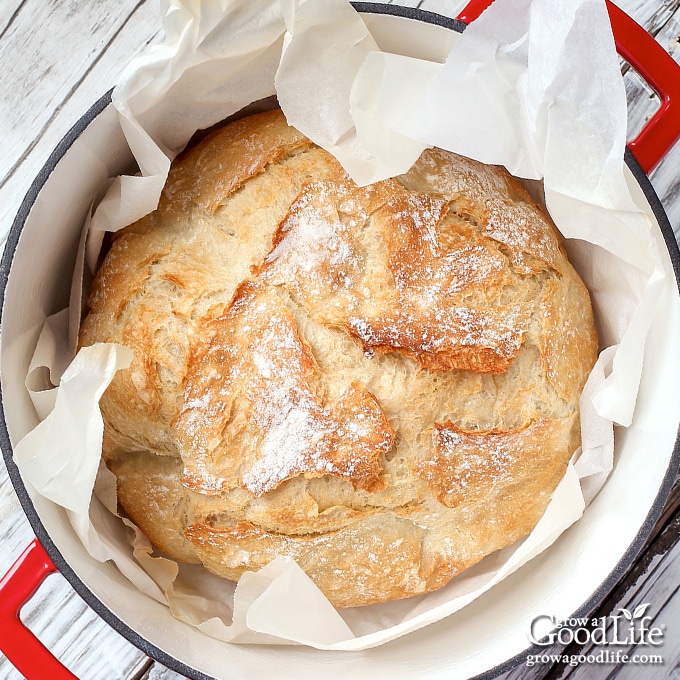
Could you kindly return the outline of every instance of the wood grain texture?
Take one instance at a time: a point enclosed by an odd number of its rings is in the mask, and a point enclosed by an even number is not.
[[[59,574],[53,574],[46,579],[36,594],[23,609],[21,618],[25,625],[40,639],[50,638],[50,650],[70,670],[80,678],[89,678],[99,676],[126,677],[139,665],[141,652],[120,635],[110,635],[110,628],[73,590],[68,582]],[[54,617],[55,612],[68,612],[68,616]],[[106,636],[106,644],[102,646],[99,642],[102,635]],[[74,645],[73,630],[80,631]]]
[[[157,37],[160,29],[158,0],[4,0],[0,1],[0,127],[4,142],[0,170],[0,234],[5,232],[31,182],[58,141],[96,99],[113,86],[129,59]],[[662,668],[631,666],[582,666],[575,669],[561,664],[519,667],[501,676],[504,680],[550,678],[635,679],[680,677],[680,542],[680,488],[677,484],[643,555],[598,610],[599,616],[649,601],[656,621],[666,624],[668,633],[662,652],[666,661]],[[27,623],[79,677],[91,680],[144,679],[151,680],[174,680],[182,676],[152,662],[99,619],[80,599],[60,575],[48,578],[22,614]],[[660,43],[680,62],[680,0],[616,0],[619,5],[656,36]],[[33,536],[9,482],[4,466],[0,466],[0,570],[3,574]],[[680,222],[680,145],[676,146],[651,177],[676,230]],[[626,73],[630,126],[630,137],[655,110],[656,100],[633,72]],[[397,0],[396,4],[420,8],[455,17],[466,4],[464,0]],[[17,680],[21,677],[0,654],[0,679]]]
[[[657,36],[665,24],[677,13],[680,8],[680,0],[616,0],[615,3],[617,5],[632,17],[652,35]]]
[[[111,44],[133,13],[139,0],[120,0],[119,11],[102,14],[100,3],[80,3],[70,0],[57,3],[27,2],[22,5],[0,44],[0,61],[12,64],[12,70],[7,73],[12,80],[3,87],[2,113],[4,146],[3,153],[3,166],[0,172],[0,186],[12,175],[33,147],[36,139],[41,137],[62,103],[78,89],[89,71]],[[55,44],[69,45],[69,49],[61,51],[58,61],[53,58]],[[26,129],[31,131],[29,138],[25,134]],[[30,42],[25,39],[31,34]],[[43,31],[40,27],[50,27]]]
[[[18,15],[22,5],[27,1],[25,0],[5,0],[0,5],[0,40],[2,40],[10,26]]]
[[[677,170],[680,166],[680,143],[677,142],[651,176],[652,183],[666,209],[667,214],[677,236],[680,236],[680,185],[680,174]],[[664,23],[657,23],[658,30],[653,33],[660,44],[666,49],[676,62],[680,64],[680,1],[672,2],[673,12]],[[629,101],[635,101],[634,112],[643,107],[644,96],[640,92],[631,90],[629,94]]]
[[[628,678],[651,677],[671,677],[680,666],[680,636],[677,631],[680,620],[680,600],[677,596],[680,585],[680,511],[676,511],[663,529],[648,546],[642,558],[612,592],[595,616],[620,615],[623,607],[631,612],[638,606],[649,603],[648,615],[653,618],[649,626],[661,628],[665,633],[663,644],[658,647],[638,644],[617,645],[616,649],[630,658],[657,655],[663,657],[663,663],[623,665],[607,677]],[[591,666],[585,664],[573,668],[561,662],[552,668],[549,677],[583,680],[594,677]],[[592,645],[572,645],[565,650],[565,654],[572,656],[597,654],[598,648]]]
[[[0,166],[0,244],[4,241],[5,235],[31,182],[60,140],[92,104],[115,85],[123,69],[132,57],[142,51],[160,33],[160,15],[156,0],[127,0],[127,17],[123,12],[124,6],[112,0],[101,0],[88,4],[100,13],[99,25],[104,27],[90,35],[88,25],[92,15],[76,13],[69,21],[76,37],[87,45],[79,50],[82,61],[75,73],[70,73],[55,52],[51,59],[45,55],[45,43],[55,45],[50,37],[52,22],[59,20],[61,15],[49,14],[29,32],[31,22],[21,18],[24,13],[47,4],[37,0],[25,0],[5,39],[0,40],[0,63],[11,63],[13,68],[0,74],[0,91],[13,93],[0,98],[0,134],[10,142],[8,148],[3,150],[3,162]],[[13,64],[41,50],[46,65],[41,69],[51,74],[49,82],[36,82],[34,73],[29,75],[30,86],[25,84],[15,92],[9,83],[3,83],[3,79],[14,81],[26,76],[24,68],[15,70]],[[66,37],[59,34],[57,40],[64,42]],[[6,42],[18,43],[10,46]]]
[[[662,663],[596,664],[582,663],[572,666],[566,661],[538,664],[530,669],[521,664],[511,671],[500,676],[498,680],[521,680],[527,678],[544,678],[548,680],[604,680],[614,678],[626,680],[676,678],[680,676],[680,594],[680,487],[677,483],[639,559],[622,578],[596,611],[589,617],[608,617],[621,614],[620,609],[625,608],[632,612],[637,606],[649,603],[647,614],[652,617],[649,627],[661,627],[665,632],[663,645],[656,647],[645,645],[618,645],[609,649],[613,653],[619,652],[630,657],[656,655],[663,658]],[[603,648],[592,644],[584,645],[572,644],[563,649],[559,647],[546,647],[542,653],[570,658],[591,655],[596,656]]]
[[[159,664],[155,663],[140,680],[178,680],[185,677],[170,669],[166,668]]]
[[[56,144],[92,103],[113,86],[130,58],[145,47],[158,33],[160,26],[158,4],[153,0],[98,0],[94,3],[3,0],[0,4],[0,64],[7,65],[0,72],[0,132],[5,140],[0,173],[0,233],[6,233],[25,193]],[[126,678],[146,657],[99,618],[80,598],[62,576],[54,576],[47,579],[21,614],[28,626],[79,678]],[[0,470],[0,570],[3,574],[33,537],[3,465]],[[0,679],[17,680],[22,677],[0,654]],[[104,650],[93,654],[92,649]]]
[[[88,607],[61,575],[55,574],[45,580],[35,595],[22,610],[21,617],[27,627],[73,672],[80,678],[126,678],[144,656],[139,650],[115,632]],[[33,533],[20,506],[3,465],[0,472],[0,573],[4,574],[18,556],[33,538]],[[0,679],[5,680],[20,680],[22,676],[9,663],[4,655],[0,654]],[[100,648],[101,652],[93,655],[90,650]]]

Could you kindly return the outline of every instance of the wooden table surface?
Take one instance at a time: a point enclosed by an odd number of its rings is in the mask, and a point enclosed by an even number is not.
[[[0,239],[4,239],[25,192],[58,141],[95,100],[112,87],[129,59],[159,38],[160,14],[159,0],[0,0],[0,205]],[[601,616],[649,602],[655,614],[653,625],[665,624],[667,630],[663,646],[657,649],[664,659],[663,665],[607,665],[587,664],[574,667],[559,663],[543,663],[529,669],[522,665],[500,676],[505,679],[532,678],[680,678],[680,486],[678,482],[643,553],[597,612]],[[148,658],[95,615],[84,603],[60,574],[50,576],[22,612],[22,619],[68,668],[81,679],[96,680],[181,677]],[[680,0],[617,0],[617,4],[655,37],[680,62]],[[0,575],[5,572],[33,536],[4,468],[0,463]],[[680,143],[667,156],[650,178],[678,235],[680,221]],[[658,99],[632,70],[623,65],[629,104],[630,136],[635,134],[658,106]],[[465,4],[464,0],[395,0],[395,4],[417,7],[455,17]],[[22,677],[0,653],[0,679],[14,680]],[[584,650],[575,647],[566,653],[578,653]],[[624,653],[634,654],[636,650],[623,648]]]

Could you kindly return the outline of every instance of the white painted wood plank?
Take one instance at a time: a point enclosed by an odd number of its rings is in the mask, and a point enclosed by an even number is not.
[[[654,604],[659,604],[659,595],[663,589],[659,585],[666,586],[669,596],[656,617],[655,621],[656,625],[665,625],[666,635],[664,639],[664,643],[661,647],[651,650],[649,646],[637,646],[631,649],[631,655],[647,655],[654,653],[661,655],[665,662],[660,666],[644,666],[644,672],[650,674],[646,677],[671,678],[680,678],[680,598],[678,592],[680,581],[680,557],[676,546],[673,552],[673,559],[664,560],[662,564],[663,573],[657,574],[655,581],[649,588],[640,591],[641,599],[650,598]],[[629,665],[623,667],[617,675],[617,680],[636,680],[644,676],[640,674],[640,666]],[[585,675],[582,680],[587,680]]]
[[[678,198],[680,194],[680,144],[677,143],[651,175],[651,182],[663,205],[671,225],[675,233],[676,238],[680,240],[680,202]]]
[[[10,567],[28,544],[33,540],[34,536],[10,482],[4,464],[0,464],[0,547],[0,574],[6,573]]]
[[[628,123],[627,138],[629,141],[637,136],[649,119],[654,115],[660,104],[659,98],[656,94],[638,74],[638,73],[631,69],[626,69],[624,76],[624,81],[628,105]]]
[[[14,19],[20,7],[26,0],[3,0],[0,3],[0,41],[8,26]]]
[[[156,663],[142,679],[143,680],[179,680],[185,677],[184,676],[157,663]],[[274,672],[271,677],[275,677]]]
[[[655,36],[660,45],[680,64],[680,10],[677,11],[661,29]]]
[[[95,680],[108,680],[126,677],[146,656],[114,631],[86,605],[62,576],[56,573],[48,577],[22,611],[21,618],[40,640],[70,669],[80,678]],[[8,478],[4,464],[0,469],[0,573],[4,575],[34,536]],[[21,676],[9,663],[4,655],[0,654],[0,677],[4,680],[20,680]]]
[[[678,171],[680,167],[680,143],[677,143],[651,176],[652,183],[666,209],[667,214],[677,236],[680,236],[680,175]],[[664,25],[659,27],[656,36],[657,41],[666,49],[676,62],[680,64],[680,9],[676,9],[672,16],[666,21]]]
[[[0,228],[8,226],[31,182],[58,141],[95,100],[114,85],[122,69],[133,55],[144,47],[160,28],[159,9],[155,0],[140,3],[136,0],[125,3],[103,0],[80,7],[74,2],[62,3],[58,9],[38,0],[25,0],[22,10],[13,21],[0,44],[0,64],[9,63],[12,67],[21,60],[10,49],[11,45],[24,44],[26,50],[42,49],[43,72],[56,72],[56,76],[41,85],[31,81],[29,86],[46,90],[38,100],[24,97],[26,109],[0,121],[3,134],[11,127],[28,151],[26,158],[0,190]],[[62,576],[49,577],[22,613],[29,626],[44,643],[80,677],[95,680],[108,680],[127,677],[140,663],[149,661],[143,654],[114,631],[83,603]],[[33,534],[14,494],[3,466],[0,475],[0,573],[4,572],[32,539]],[[21,677],[0,654],[0,677],[13,679]],[[10,97],[5,93],[0,101],[0,110],[7,113]],[[71,44],[72,39],[80,42],[77,50],[62,49],[64,43]],[[21,16],[30,3],[32,21]],[[7,156],[3,153],[3,171],[7,169]],[[133,11],[127,22],[125,7]],[[74,52],[81,62],[74,64]],[[27,73],[28,80],[36,74]]]
[[[29,629],[44,643],[61,662],[79,678],[107,678],[126,677],[138,664],[143,655],[137,648],[115,632],[84,603],[60,573],[48,577],[35,595],[23,609],[21,618]]]
[[[551,677],[563,680],[607,680],[615,678],[619,680],[650,680],[680,677],[680,673],[674,673],[680,666],[680,597],[678,593],[680,586],[680,543],[675,543],[669,550],[654,557],[622,596],[609,604],[605,613],[618,615],[622,607],[632,611],[641,604],[650,603],[646,613],[652,617],[651,627],[659,627],[665,632],[662,646],[640,645],[618,645],[609,647],[588,645],[581,649],[569,648],[563,652],[548,648],[543,649],[546,655],[597,657],[598,653],[607,649],[613,654],[626,654],[630,659],[653,655],[662,657],[662,661],[622,664],[578,663],[572,667],[567,663],[556,669],[553,663],[538,663],[530,669],[523,664],[500,676],[498,680],[525,680],[535,674],[540,677],[549,672]],[[677,517],[672,528],[676,537],[680,517]],[[610,631],[608,639],[613,639]]]
[[[632,17],[649,32],[654,36],[668,22],[670,18],[676,14],[680,8],[680,0],[614,0],[615,4]]]
[[[101,0],[83,3],[76,0],[46,3],[41,0],[26,0],[0,42],[0,62],[9,65],[0,71],[0,132],[3,138],[3,163],[0,169],[0,185],[32,147],[33,140],[39,136],[63,103],[86,75],[102,51],[124,26],[139,3],[148,0]]]
[[[58,103],[53,117],[41,132],[36,132],[30,122],[24,119],[16,133],[26,147],[31,146],[30,151],[9,178],[0,185],[0,243],[2,242],[13,221],[22,200],[36,176],[59,141],[96,100],[114,86],[118,80],[121,72],[133,56],[142,51],[160,33],[160,18],[158,6],[154,0],[148,0],[138,6],[105,51],[95,55],[86,75],[76,89],[72,91],[68,81],[59,84],[51,99]],[[0,55],[0,65],[6,56]]]
[[[383,4],[392,4],[406,7],[417,8],[422,4],[423,0],[395,0],[392,2],[388,2]]]
[[[467,0],[424,0],[420,6],[421,9],[437,13],[454,19],[467,4]]]
[[[4,463],[0,465],[0,575],[4,575],[34,537],[33,533],[10,483]],[[0,652],[0,677],[4,680],[21,680],[21,676],[8,661],[4,655]]]
[[[635,663],[621,665],[616,674],[617,680],[635,680],[639,678],[669,678],[680,663],[680,599],[677,595],[680,587],[680,543],[675,543],[665,552],[653,557],[646,569],[620,598],[611,605],[611,614],[616,615],[621,614],[621,607],[633,612],[637,606],[650,603],[646,614],[652,617],[649,627],[657,627],[663,631],[663,643],[659,646],[635,644],[619,645],[611,648],[614,652],[619,650],[629,658],[653,655],[663,657],[663,663]],[[566,669],[562,677],[572,680],[587,680],[607,677],[609,669],[588,664]],[[596,655],[602,648],[595,645],[588,645],[579,653]],[[680,525],[680,515],[675,520],[669,528],[675,541]],[[619,637],[625,640],[625,633]],[[660,542],[664,540],[662,535]]]

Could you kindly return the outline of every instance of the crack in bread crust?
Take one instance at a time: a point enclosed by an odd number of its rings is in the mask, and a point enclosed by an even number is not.
[[[336,606],[354,606],[430,592],[492,552],[526,535],[537,524],[579,441],[578,397],[596,356],[597,342],[588,293],[567,259],[554,226],[509,173],[434,148],[426,151],[407,174],[359,189],[333,158],[287,125],[280,111],[247,117],[217,130],[174,161],[158,210],[117,234],[94,282],[79,345],[105,341],[125,343],[135,351],[131,367],[118,373],[100,402],[105,424],[103,456],[117,477],[119,504],[162,551],[233,580],[281,555],[293,556]]]
[[[348,478],[356,489],[381,490],[386,484],[381,478],[380,455],[392,449],[393,433],[374,397],[353,381],[336,398],[328,394],[313,356],[301,337],[292,315],[272,288],[257,282],[246,282],[239,287],[226,312],[198,330],[199,342],[195,343],[185,379],[183,405],[172,425],[177,434],[180,453],[185,463],[183,482],[188,488],[206,494],[218,494],[234,482],[256,496],[262,496],[293,476],[304,475],[310,478],[328,474]]]

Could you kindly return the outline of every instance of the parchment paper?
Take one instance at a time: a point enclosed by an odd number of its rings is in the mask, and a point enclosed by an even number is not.
[[[67,311],[46,324],[27,381],[43,422],[16,446],[16,462],[38,492],[66,507],[87,549],[100,560],[112,560],[146,595],[168,603],[174,615],[215,637],[242,643],[300,643],[323,649],[359,649],[381,644],[460,609],[551,544],[581,513],[603,484],[614,463],[614,424],[629,425],[635,408],[644,345],[663,273],[648,217],[634,206],[622,172],[626,125],[626,100],[604,0],[575,0],[567,4],[544,0],[498,0],[462,35],[443,64],[380,52],[362,19],[345,0],[171,0],[164,4],[164,40],[131,63],[112,97],[123,129],[142,174],[115,178],[93,216],[87,243],[81,239],[81,258],[93,269],[104,231],[119,229],[155,208],[171,161],[195,132],[228,117],[250,103],[275,94],[289,122],[337,157],[356,182],[361,185],[405,172],[426,146],[435,145],[487,162],[503,164],[518,177],[542,180],[547,208],[564,236],[571,256],[593,297],[603,351],[582,397],[583,442],[538,527],[525,539],[490,556],[437,592],[394,603],[336,611],[293,561],[281,557],[256,574],[244,574],[237,586],[207,574],[202,568],[178,564],[154,553],[144,535],[115,516],[115,483],[100,462],[102,422],[96,403],[117,370],[130,364],[129,349],[105,345],[83,350],[70,365],[74,343],[63,340]],[[72,298],[79,311],[81,276],[76,275]]]

